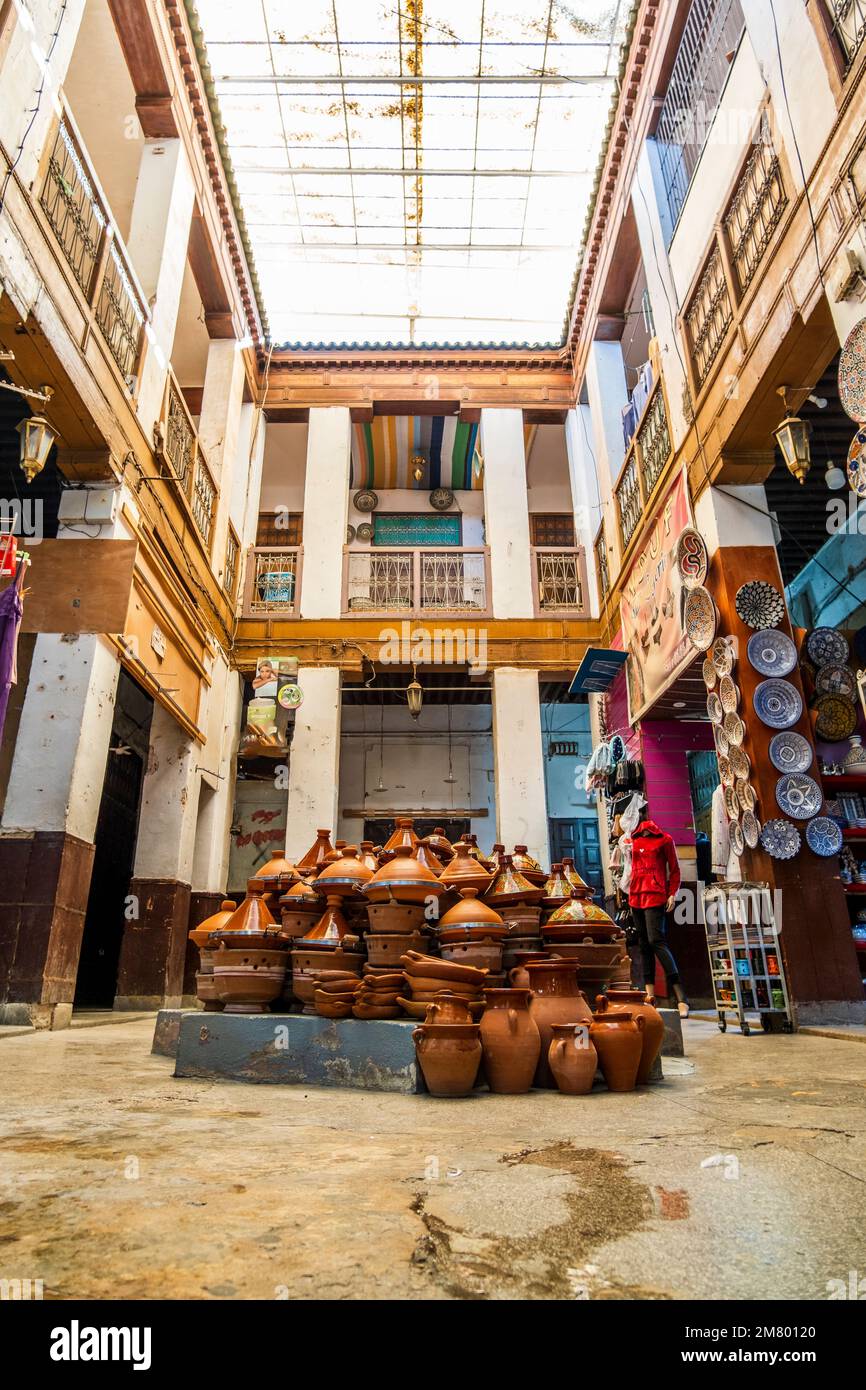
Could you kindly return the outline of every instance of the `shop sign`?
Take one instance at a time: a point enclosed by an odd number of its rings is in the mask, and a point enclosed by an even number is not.
[[[676,561],[678,539],[683,531],[693,524],[685,471],[676,476],[652,512],[648,523],[643,529],[643,541],[626,573],[620,605],[623,642],[629,658],[626,666],[630,723],[634,723],[644,715],[693,660],[696,652],[684,629],[683,620],[684,590]]]

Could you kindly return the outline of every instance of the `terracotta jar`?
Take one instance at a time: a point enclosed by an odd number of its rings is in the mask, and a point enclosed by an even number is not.
[[[450,863],[444,868],[439,881],[445,887],[452,887],[458,890],[470,887],[475,889],[480,893],[485,891],[492,882],[492,876],[471,852],[471,846],[464,840],[459,840],[454,847],[454,856]]]
[[[413,851],[419,843],[419,838],[415,833],[413,827],[414,823],[411,817],[402,817],[395,820],[395,830],[384,846],[385,852],[403,849]]]
[[[551,958],[546,951],[521,951],[513,953],[514,964],[507,974],[512,988],[519,989],[531,989],[530,978],[526,967],[528,963],[535,961],[545,962]]]
[[[542,900],[543,907],[549,909],[557,909],[572,898],[572,889],[563,871],[562,863],[554,863],[551,867],[551,872],[544,885],[544,894]]]
[[[458,1097],[468,1095],[474,1087],[482,1054],[479,1024],[425,1024],[413,1031],[417,1057],[427,1088],[431,1095],[439,1097]]]
[[[551,1041],[548,1054],[548,1064],[558,1088],[562,1093],[575,1095],[586,1094],[591,1090],[598,1066],[598,1056],[590,1035],[590,1026],[585,1024],[553,1024],[551,1031]]]
[[[526,844],[518,844],[514,846],[512,861],[514,868],[526,878],[535,886],[543,886],[547,876],[536,859],[530,855]]]
[[[315,881],[315,891],[329,897],[357,897],[362,891],[364,886],[373,876],[372,871],[359,859],[357,847],[353,845],[345,848],[340,856],[334,861],[326,864]]]
[[[449,992],[441,992],[433,1001],[425,1005],[425,1022],[441,1024],[450,1023],[472,1023],[472,1003],[467,997]]]
[[[577,967],[571,962],[548,959],[544,961],[528,962],[525,968],[529,976],[532,995],[530,1010],[541,1036],[541,1049],[535,1079],[535,1086],[550,1088],[555,1084],[547,1062],[552,1035],[551,1030],[554,1023],[589,1023],[593,1016],[577,983]]]
[[[424,904],[427,898],[433,897],[438,898],[445,890],[441,880],[415,858],[410,851],[404,849],[397,852],[395,857],[378,869],[364,888],[368,901],[375,903],[386,902]]]
[[[491,1091],[500,1094],[523,1094],[531,1088],[538,1063],[541,1047],[541,1038],[537,1025],[530,1012],[531,992],[526,989],[489,989],[484,991],[487,1005],[480,1024],[485,1073]]]
[[[543,889],[533,884],[513,865],[512,856],[503,854],[500,867],[485,895],[486,902],[500,906],[536,903],[542,898]]]
[[[647,1084],[654,1064],[661,1050],[665,1032],[665,1025],[659,1012],[647,999],[644,990],[611,985],[606,995],[596,996],[596,1014],[616,1010],[629,1012],[635,1020],[642,1017],[644,1021],[642,1033],[642,1050],[637,1076],[637,1085]]]
[[[210,934],[221,929],[235,912],[237,905],[231,900],[225,899],[221,904],[220,909],[202,922],[188,933],[188,939],[201,951],[207,947],[207,941]]]
[[[315,842],[302,858],[296,864],[296,870],[301,877],[315,877],[320,870],[327,855],[333,852],[333,847],[330,840],[330,830],[320,829],[316,832],[317,837]]]
[[[563,856],[562,863],[562,872],[574,891],[584,897],[591,897],[592,889],[582,878],[575,868],[573,856]]]
[[[432,833],[424,838],[421,843],[431,849],[442,864],[447,864],[454,857],[454,848],[446,836],[443,827],[435,827]]]
[[[422,839],[416,846],[414,852],[416,860],[425,867],[438,878],[442,873],[444,866],[442,862],[428,843]]]
[[[599,1063],[607,1085],[611,1091],[624,1092],[634,1090],[642,1054],[643,1017],[633,1018],[632,1013],[624,1010],[607,1010],[593,1014],[590,1036],[598,1054]]]

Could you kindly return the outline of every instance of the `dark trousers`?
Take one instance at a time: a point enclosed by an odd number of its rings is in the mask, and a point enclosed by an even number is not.
[[[655,975],[655,958],[659,960],[669,986],[679,982],[679,973],[675,959],[666,941],[665,924],[665,911],[663,907],[650,907],[644,908],[630,907],[637,931],[638,941],[642,963],[645,986],[653,987]]]

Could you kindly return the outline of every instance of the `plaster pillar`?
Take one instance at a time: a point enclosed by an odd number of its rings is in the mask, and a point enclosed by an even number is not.
[[[576,541],[585,550],[589,612],[594,615],[599,614],[600,600],[595,562],[594,543],[601,522],[602,512],[600,487],[591,445],[592,424],[588,406],[579,405],[569,411],[565,423],[565,434]]]
[[[147,139],[143,146],[133,205],[127,251],[152,313],[138,393],[138,417],[149,439],[161,409],[167,371],[173,348],[187,255],[195,190],[185,151],[179,139]]]
[[[765,546],[774,547],[776,543],[772,518],[762,514],[770,511],[763,484],[725,486],[724,490],[714,487],[706,487],[694,506],[696,528],[703,534],[710,555],[723,546]]]
[[[578,407],[583,413],[581,436],[585,443],[589,441],[594,460],[600,500],[608,544],[613,553],[609,552],[611,579],[615,577],[621,553],[620,537],[614,487],[622,467],[625,453],[622,424],[622,409],[629,401],[621,343],[595,340],[591,345],[587,360],[585,383],[588,405]],[[584,422],[587,426],[587,436],[582,435]]]
[[[538,671],[499,667],[492,672],[493,738],[496,803],[497,837],[509,850],[517,843],[526,844],[530,853],[545,867],[549,866],[549,840]]]
[[[534,617],[534,603],[532,583],[527,478],[522,410],[490,408],[481,410],[480,438],[484,464],[484,511],[486,543],[489,547],[493,617],[501,619]]]
[[[243,358],[238,343],[232,339],[219,339],[210,341],[198,431],[200,443],[215,479],[218,490],[212,547],[213,567],[222,578],[223,573],[231,507],[234,472],[236,468],[240,433],[240,418],[245,378]]]
[[[178,1006],[181,1001],[188,928],[191,878],[199,794],[198,764],[202,763],[203,751],[162,705],[154,704],[147,768],[142,788],[137,844],[130,894],[137,902],[137,913],[125,925],[118,975],[115,1009],[147,1009]]]
[[[232,472],[230,504],[230,517],[241,542],[242,549],[255,544],[259,516],[264,452],[267,424],[263,412],[253,403],[242,403],[239,412],[234,465]]]
[[[340,618],[342,605],[343,550],[346,538],[351,470],[351,421],[348,407],[310,408],[305,477],[303,531],[303,561],[300,606],[300,616],[305,619]]]
[[[338,667],[310,667],[301,669],[298,680],[304,696],[303,703],[296,713],[294,734],[290,753],[286,848],[287,857],[293,861],[302,856],[314,842],[317,828],[327,828],[334,833],[338,822],[341,730],[341,673]]]

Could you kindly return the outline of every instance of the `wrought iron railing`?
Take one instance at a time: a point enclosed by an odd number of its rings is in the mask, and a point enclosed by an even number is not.
[[[866,3],[862,0],[825,0],[830,14],[832,29],[838,40],[844,56],[846,69],[851,67],[866,38]]]
[[[435,613],[485,614],[488,608],[488,551],[486,547],[408,548],[365,547],[345,549],[343,613],[357,615],[366,613],[420,615]]]
[[[720,101],[730,68],[730,56],[736,50],[745,26],[740,0],[694,0],[682,36],[664,101],[656,133],[660,170],[672,228],[678,220]]]
[[[715,242],[701,280],[685,313],[685,320],[696,380],[699,387],[704,383],[721,348],[734,316],[730,292],[723,265],[720,248]]]
[[[233,528],[229,525],[226,542],[225,560],[223,574],[223,587],[233,599],[236,593],[239,571],[240,549],[240,542]]]
[[[188,511],[206,548],[210,549],[218,490],[200,443],[195,425],[173,372],[169,367],[160,422],[155,431],[155,445],[158,456],[167,464],[171,474],[177,482],[185,500]]]
[[[672,445],[665,398],[660,377],[649,396],[615,488],[622,549],[626,547],[637,529],[642,515],[672,454]]]
[[[533,574],[537,613],[542,614],[552,612],[566,612],[578,616],[587,612],[587,595],[585,554],[581,547],[560,548],[533,547]]]
[[[724,226],[741,294],[749,286],[787,203],[779,159],[770,141],[769,132],[763,128],[747,162],[724,219]]]
[[[244,612],[246,616],[271,615],[297,616],[300,592],[301,547],[254,547],[248,553],[248,562],[246,569]]]
[[[638,462],[636,454],[633,449],[627,458],[615,491],[622,543],[625,548],[638,526],[642,510],[642,500],[639,482]]]
[[[39,200],[60,249],[76,283],[85,296],[111,355],[131,392],[135,386],[148,314],[145,300],[133,273],[123,244],[114,227],[109,207],[68,112],[64,112],[58,125]]]
[[[217,488],[203,454],[199,452],[195,462],[194,483],[191,501],[193,518],[205,544],[209,548],[211,542],[217,495]]]
[[[610,573],[604,524],[603,522],[594,543],[594,549],[600,598],[604,601],[610,593]]]

